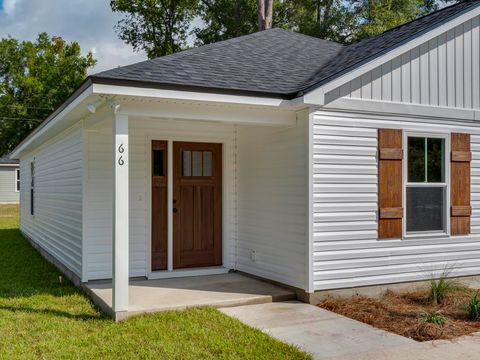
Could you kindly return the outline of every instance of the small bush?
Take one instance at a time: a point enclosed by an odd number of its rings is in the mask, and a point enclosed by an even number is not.
[[[472,296],[468,304],[467,305],[467,311],[469,319],[474,321],[479,319],[480,317],[480,299],[478,296],[478,292],[473,296]]]
[[[447,321],[448,320],[445,316],[438,312],[434,310],[434,311],[428,313],[424,313],[421,317],[422,320],[427,323],[430,323],[443,326]]]
[[[446,296],[450,293],[464,289],[464,285],[457,280],[448,278],[450,272],[447,268],[439,278],[430,277],[430,299],[433,305],[437,305],[443,303]]]

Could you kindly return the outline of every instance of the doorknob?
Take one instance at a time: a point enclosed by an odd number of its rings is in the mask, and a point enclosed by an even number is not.
[[[177,208],[173,208],[173,213],[177,213],[178,211],[178,209]]]

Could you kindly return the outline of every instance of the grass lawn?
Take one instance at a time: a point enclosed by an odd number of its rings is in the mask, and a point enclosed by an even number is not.
[[[141,316],[118,324],[114,323],[97,309],[82,292],[67,281],[59,282],[60,273],[37,253],[19,233],[17,216],[12,216],[12,209],[0,209],[0,359],[162,359],[203,359],[207,358],[236,359],[309,359],[308,355],[290,346],[275,340],[259,331],[252,329],[214,309],[206,308]]]

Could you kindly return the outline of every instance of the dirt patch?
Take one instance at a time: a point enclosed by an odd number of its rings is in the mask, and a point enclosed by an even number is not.
[[[19,211],[19,205],[15,204],[0,204],[0,218],[14,218],[18,217]]]
[[[437,306],[432,305],[428,291],[422,291],[403,293],[388,291],[379,299],[375,299],[364,297],[357,297],[345,299],[331,298],[325,300],[318,306],[356,320],[366,323],[378,328],[420,341],[444,339],[450,339],[480,331],[480,321],[470,321],[466,315],[465,307],[471,296],[477,291],[470,289],[462,289],[447,295],[443,303]],[[427,323],[421,319],[422,315],[436,310],[449,320],[443,325]]]

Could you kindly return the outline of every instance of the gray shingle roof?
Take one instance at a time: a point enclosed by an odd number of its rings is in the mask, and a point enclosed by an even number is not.
[[[480,4],[480,0],[466,0],[385,32],[379,35],[348,46],[344,46],[331,42],[279,29],[273,29],[185,51],[179,53],[113,69],[93,75],[91,81],[101,83],[132,84],[155,87],[184,87],[217,91],[233,91],[252,92],[288,98],[294,97],[311,88],[327,82],[359,65],[392,49],[440,25],[448,19],[455,17]]]
[[[239,90],[282,95],[286,95],[297,92],[300,84],[308,80],[312,75],[312,69],[318,69],[325,65],[342,51],[343,46],[335,43],[279,29],[272,29],[208,45],[166,56],[114,69],[97,74],[92,77],[93,81],[101,79],[140,81],[147,83],[153,83],[169,85],[202,87],[229,90]]]
[[[4,156],[6,157],[0,157],[0,166],[3,165],[19,164],[19,161],[17,160],[9,159],[11,158]]]

